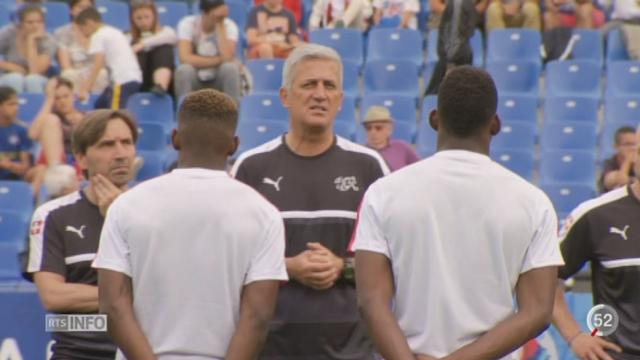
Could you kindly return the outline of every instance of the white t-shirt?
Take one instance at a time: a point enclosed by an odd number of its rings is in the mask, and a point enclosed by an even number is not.
[[[394,314],[413,352],[441,358],[473,341],[514,312],[515,285],[520,274],[534,268],[563,264],[557,237],[557,219],[552,204],[543,192],[484,155],[465,151],[440,151],[430,158],[404,168],[376,182],[368,189],[361,206],[352,250],[365,250],[383,254],[390,259],[395,282]]]
[[[375,9],[383,9],[383,17],[390,17],[397,16],[401,17],[403,12],[407,11],[412,12],[416,15],[420,12],[420,2],[417,0],[373,0],[372,4]],[[409,24],[409,28],[416,29],[417,27],[417,19],[415,15]]]
[[[119,30],[113,27],[107,25],[103,25],[91,36],[89,50],[89,54],[94,55],[100,53],[105,54],[105,62],[110,74],[110,78],[113,83],[121,85],[130,82],[142,82],[142,73],[137,58],[132,49],[125,35]]]
[[[614,0],[612,18],[613,19],[627,20],[640,18],[640,4],[635,0]]]
[[[178,39],[192,42],[194,44],[197,55],[212,56],[216,56],[218,53],[218,47],[215,32],[209,33],[202,33],[201,16],[194,15],[183,18],[178,25]],[[227,39],[232,41],[237,42],[239,38],[239,33],[238,26],[230,18],[225,18],[224,23]]]
[[[239,319],[240,297],[243,286],[259,280],[287,280],[284,258],[284,228],[283,221],[277,209],[250,187],[229,177],[227,172],[193,168],[175,170],[169,174],[144,182],[120,196],[110,207],[103,227],[98,254],[93,264],[96,268],[109,269],[126,274],[132,279],[135,314],[157,357],[162,360],[224,358]],[[116,359],[125,359],[119,351]]]

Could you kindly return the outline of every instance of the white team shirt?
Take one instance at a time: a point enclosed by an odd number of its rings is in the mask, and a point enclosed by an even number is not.
[[[440,151],[430,158],[406,167],[379,180],[370,187],[364,197],[351,250],[365,250],[383,254],[390,259],[395,282],[394,314],[413,352],[443,357],[473,341],[514,312],[515,285],[520,274],[535,268],[563,264],[557,240],[557,218],[551,202],[543,192],[484,155],[461,150]],[[517,359],[513,354],[505,359]]]
[[[192,168],[194,169],[177,169],[170,173],[143,183],[121,195],[110,207],[102,231],[98,254],[92,266],[124,273],[132,279],[135,315],[159,360],[195,359],[223,359],[239,319],[240,297],[243,286],[259,280],[288,280],[284,260],[284,225],[278,210],[249,186],[230,178],[226,172]],[[120,351],[115,359],[125,359]]]
[[[390,17],[397,16],[402,17],[403,12],[407,11],[415,14],[416,16],[420,10],[420,2],[417,0],[373,0],[372,3],[374,9],[383,9],[383,17]],[[417,19],[415,15],[409,22],[409,27],[412,29],[417,29]]]
[[[130,82],[142,82],[142,73],[136,56],[131,47],[129,42],[123,32],[115,28],[108,25],[103,25],[91,36],[89,48],[89,54],[94,55],[100,53],[105,54],[105,62],[110,74],[110,77],[113,83],[120,85]]]

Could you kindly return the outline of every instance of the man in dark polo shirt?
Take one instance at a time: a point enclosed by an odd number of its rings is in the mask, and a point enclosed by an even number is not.
[[[634,179],[634,164],[636,160],[636,147],[637,141],[634,128],[629,126],[622,126],[615,132],[614,139],[614,146],[617,152],[612,157],[604,161],[603,170],[598,184],[600,192],[604,193],[616,188],[627,185]]]
[[[91,113],[75,130],[72,137],[74,155],[90,182],[86,188],[46,203],[39,207],[34,214],[31,226],[27,272],[32,275],[44,307],[48,312],[62,314],[94,314],[98,312],[97,271],[90,266],[98,249],[99,239],[106,211],[111,203],[126,187],[131,178],[131,169],[135,154],[135,143],[137,139],[137,127],[131,115],[122,111],[98,110]],[[76,360],[81,359],[110,360],[114,358],[116,349],[106,332],[60,332],[51,334],[54,340],[52,360]]]

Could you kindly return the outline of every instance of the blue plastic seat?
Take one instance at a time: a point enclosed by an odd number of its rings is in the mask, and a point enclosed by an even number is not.
[[[162,175],[164,172],[164,168],[165,162],[164,158],[165,154],[161,151],[138,151],[138,155],[142,156],[144,160],[144,164],[138,173],[136,180],[140,182]]]
[[[23,243],[21,241],[26,239],[28,235],[29,225],[29,220],[25,215],[8,209],[0,209],[0,243],[5,242],[14,242],[18,241],[19,245]]]
[[[284,63],[284,60],[278,59],[259,59],[247,61],[245,65],[248,69],[253,79],[253,85],[252,94],[277,94],[282,84],[282,71]]]
[[[76,100],[75,102],[75,106],[78,110],[82,111],[87,112],[94,110],[94,106],[97,99],[98,99],[99,95],[95,94],[90,94],[89,98],[85,101]]]
[[[636,124],[640,123],[640,95],[636,96],[628,97],[610,97],[605,100],[605,123],[612,122],[622,122],[632,124]]]
[[[607,67],[607,80],[606,95],[607,97],[618,96],[635,96],[640,97],[640,61],[615,61],[609,63]]]
[[[595,185],[596,170],[595,163],[595,151],[577,150],[547,150],[541,152],[540,165],[540,171],[541,183],[545,184],[556,183],[579,183],[591,186]]]
[[[33,123],[43,104],[45,99],[44,94],[40,93],[22,93],[18,95],[19,105],[18,119],[23,121],[29,124]]]
[[[540,64],[541,60],[540,54],[541,36],[540,31],[536,30],[519,28],[509,28],[507,29],[496,29],[491,31],[488,36],[486,53],[487,57],[487,63],[499,61],[505,61],[509,62],[518,61],[528,61]]]
[[[593,123],[597,123],[598,119],[599,100],[588,97],[553,97],[547,98],[544,105],[545,119],[546,122],[566,121],[572,121]]]
[[[229,17],[237,24],[238,28],[242,31],[246,28],[248,15],[250,9],[248,4],[243,1],[227,0],[226,3],[229,9]]]
[[[172,27],[176,29],[178,24],[181,19],[189,15],[190,12],[188,4],[186,2],[178,1],[159,1],[161,2],[156,2],[156,6],[160,23],[164,25]]]
[[[374,93],[380,93],[410,96],[416,98],[419,94],[419,89],[418,68],[413,62],[406,60],[397,60],[395,61],[368,61],[365,65],[364,79],[365,81],[365,94]]]
[[[530,151],[534,150],[536,135],[536,127],[534,123],[522,121],[503,121],[500,133],[493,137],[491,145],[491,149],[520,149]]]
[[[172,98],[168,95],[158,96],[157,94],[149,93],[137,93],[129,97],[125,108],[134,114],[138,122],[151,122],[161,124],[164,128],[167,134],[175,127],[174,114],[174,106]]]
[[[356,106],[358,101],[356,97],[345,95],[343,98],[342,108],[341,109],[336,116],[336,123],[338,122],[351,124],[355,124],[357,121],[357,110]]]
[[[168,138],[164,128],[161,124],[150,122],[138,122],[138,139],[136,145],[137,150],[152,151],[157,151],[166,150],[168,143]]]
[[[546,97],[563,96],[588,96],[599,100],[602,92],[600,79],[601,75],[601,67],[596,63],[592,61],[578,60],[570,60],[566,61],[552,61],[547,63],[546,88]]]
[[[608,34],[607,39],[606,58],[607,64],[613,61],[630,60],[630,57],[627,50],[622,37],[622,32],[618,29],[612,29]]]
[[[338,122],[334,122],[333,127],[334,133],[338,136],[339,136],[348,140],[353,140],[356,129],[356,123]]]
[[[423,99],[422,106],[420,112],[420,121],[424,121],[428,123],[431,111],[437,108],[437,95],[428,95],[430,96],[425,96]]]
[[[34,197],[31,186],[27,183],[22,181],[6,181],[0,180],[0,209],[13,211],[23,215],[25,218],[29,219],[34,209]]]
[[[541,68],[539,64],[535,62],[527,61],[509,62],[495,61],[487,64],[486,68],[494,80],[500,96],[525,95],[537,97],[539,92],[539,81]]]
[[[129,8],[128,4],[120,1],[102,0],[96,0],[96,7],[102,17],[103,22],[119,29],[124,32],[130,31]]]
[[[485,54],[484,49],[484,43],[482,34],[480,30],[476,29],[470,40],[470,44],[472,49],[473,59],[473,65],[477,67],[483,67]],[[427,45],[427,59],[426,61],[428,65],[434,65],[439,59],[437,50],[438,34],[438,29],[433,29],[429,31]]]
[[[311,31],[309,35],[309,39],[311,43],[316,43],[330,47],[336,50],[340,55],[343,61],[350,61],[361,66],[364,60],[364,40],[362,32],[357,29],[352,29],[345,28],[341,29],[322,29]]]
[[[562,149],[589,150],[593,151],[596,147],[597,143],[597,129],[595,123],[591,123],[567,121],[545,122],[542,132],[541,139],[541,148],[543,151],[547,149]]]
[[[506,94],[499,97],[498,109],[497,112],[503,122],[510,122],[514,121],[523,122],[527,122],[535,125],[537,121],[538,99],[536,96],[526,95],[518,95]]]
[[[251,95],[245,96],[241,99],[240,108],[240,122],[249,121],[254,121],[269,120],[282,122],[286,124],[288,122],[289,116],[288,110],[284,107],[279,97],[275,95],[257,94],[253,94]]]
[[[575,28],[573,30],[573,35],[577,35],[578,39],[575,44],[572,51],[572,58],[575,60],[587,60],[595,62],[601,67],[603,65],[604,45],[604,41],[601,30]]]
[[[414,97],[399,95],[369,94],[363,97],[361,104],[361,119],[364,119],[368,110],[372,106],[383,106],[389,109],[393,118],[396,119],[400,119],[403,121],[410,121],[415,122],[416,116],[416,102]]]
[[[419,31],[411,29],[377,28],[370,31],[368,35],[367,52],[367,61],[384,60],[406,60],[411,61],[419,68],[424,64],[423,53],[423,49],[424,39]]]
[[[360,88],[359,79],[361,70],[361,66],[354,62],[346,60],[347,61],[343,61],[343,91],[346,96],[356,97],[360,97]]]
[[[534,155],[533,151],[520,149],[508,149],[504,148],[496,149],[492,148],[490,153],[491,159],[525,179],[532,182],[534,170]]]
[[[240,145],[235,155],[239,155],[246,151],[280,136],[288,130],[288,126],[287,122],[273,121],[264,120],[266,121],[247,121],[238,123],[237,136],[238,134]]]
[[[13,280],[19,280],[21,277],[21,269],[18,258],[18,254],[21,249],[19,244],[15,242],[7,242],[5,243],[0,243],[0,280],[4,281]]]
[[[71,22],[70,17],[70,11],[69,7],[66,3],[60,2],[47,2],[43,4],[43,9],[45,12],[45,25],[48,32],[52,33],[56,29]]]
[[[433,155],[437,149],[437,132],[431,128],[427,119],[423,119],[418,122],[417,132],[416,139],[416,149],[419,155],[423,158]]]
[[[575,209],[579,204],[592,198],[596,195],[595,191],[593,186],[578,184],[568,184],[556,183],[554,184],[542,184],[541,189],[545,192],[552,202],[557,213],[569,213]]]

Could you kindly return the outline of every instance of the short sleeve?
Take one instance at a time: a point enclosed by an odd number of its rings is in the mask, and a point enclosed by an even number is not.
[[[121,223],[124,219],[123,218],[120,199],[116,199],[113,204],[109,207],[102,230],[99,243],[98,253],[92,265],[94,268],[111,270],[125,274],[131,277],[131,267],[129,246],[123,234]]]
[[[536,207],[540,214],[535,232],[527,250],[525,256],[520,273],[524,273],[532,269],[550,266],[560,266],[564,264],[559,248],[559,244],[557,235],[558,229],[557,216],[550,200],[546,196],[541,195],[542,199],[538,203]]]
[[[178,38],[180,40],[184,40],[194,42],[194,28],[195,18],[191,16],[190,17],[186,17],[181,20],[178,24],[177,28]]]
[[[405,0],[405,4],[404,11],[409,11],[414,13],[418,13],[420,10],[420,4],[418,0]]]
[[[354,252],[360,250],[370,251],[383,254],[390,259],[389,245],[384,233],[381,221],[381,216],[382,196],[380,188],[374,184],[367,191],[359,208],[353,238],[349,247],[349,252]]]
[[[237,25],[232,19],[226,18],[224,23],[227,36],[227,39],[233,41],[238,42],[239,36],[239,29]]]
[[[103,28],[94,33],[90,40],[89,53],[90,54],[92,55],[100,53],[105,53],[105,41],[106,39],[104,35],[105,33],[104,28]]]
[[[568,217],[565,221],[563,227],[560,232],[560,250],[565,263],[559,270],[559,278],[566,279],[572,276],[582,268],[586,262],[590,261],[592,257],[593,248],[588,214],[584,214],[583,208],[577,207]]]
[[[286,281],[288,278],[285,263],[285,240],[284,223],[279,213],[275,208],[271,208],[269,215],[269,220],[266,233],[259,246],[255,249],[255,253],[251,261],[250,266],[245,278],[244,285],[257,281],[266,280],[279,280]]]
[[[49,210],[51,203],[46,203],[35,211],[31,223],[29,241],[29,254],[27,266],[27,273],[33,273],[43,271],[51,272],[66,276],[65,253],[64,239],[53,218]]]

